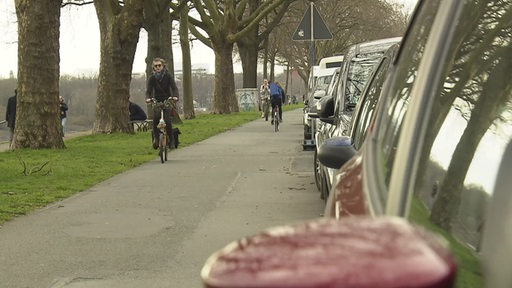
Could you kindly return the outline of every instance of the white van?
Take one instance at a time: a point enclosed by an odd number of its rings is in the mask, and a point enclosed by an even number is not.
[[[313,92],[317,82],[317,78],[322,74],[321,77],[326,75],[331,74],[334,69],[342,66],[344,57],[343,55],[337,55],[335,56],[325,57],[320,60],[319,65],[313,66],[309,76],[308,85],[308,89],[309,93]]]
[[[321,59],[318,66],[321,68],[319,69],[334,68],[341,67],[344,59],[344,56],[342,55],[335,55],[337,56],[332,56],[323,58]]]

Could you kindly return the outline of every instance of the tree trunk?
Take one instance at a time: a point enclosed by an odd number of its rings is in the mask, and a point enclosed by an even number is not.
[[[257,40],[252,38],[247,37],[237,42],[237,45],[239,52],[242,64],[243,74],[243,88],[258,88],[257,77],[258,55],[258,48],[259,42],[250,40]]]
[[[184,4],[181,6],[180,17],[181,18],[179,31],[181,47],[182,55],[182,73],[183,101],[184,119],[191,119],[195,118],[195,114],[193,102],[192,79],[192,67],[191,60],[189,39],[188,34],[188,17],[189,9],[187,3],[189,1],[183,0]]]
[[[213,113],[218,114],[228,114],[232,112],[239,112],[238,102],[235,93],[234,72],[232,58],[233,44],[226,41],[223,43],[213,42],[215,54],[215,84],[213,104]]]
[[[139,0],[128,2],[122,7],[115,0],[95,0],[94,2],[99,22],[101,38],[101,48],[100,65],[98,81],[98,94],[96,104],[96,114],[93,129],[94,134],[119,132],[132,133],[133,129],[129,122],[129,112],[130,84],[134,58],[140,31],[143,20],[143,6],[144,0]]]
[[[289,62],[287,62],[286,69],[285,73],[286,73],[285,87],[284,90],[285,94],[288,94],[288,90],[290,79],[290,75],[291,71],[290,70],[290,66]],[[288,100],[287,98],[286,100]]]
[[[263,57],[263,77],[264,79],[268,79],[268,65],[269,59],[268,55],[269,49],[269,36],[267,35],[264,40],[263,45],[264,54]],[[267,21],[267,18],[266,19]]]
[[[258,58],[259,44],[260,46],[259,29],[260,25],[258,23],[236,42],[241,60],[242,64],[243,74],[243,88],[258,88],[257,77]],[[253,15],[261,4],[261,0],[249,0],[249,14]]]
[[[12,148],[65,148],[61,133],[59,98],[59,68],[60,58],[59,53],[60,1],[44,0],[37,1],[17,0],[15,2],[18,24],[18,89],[15,131]]]
[[[273,51],[269,57],[269,62],[270,67],[269,80],[271,81],[275,81],[275,63],[276,55]]]
[[[165,59],[167,63],[167,67],[172,76],[174,73],[172,47],[172,22],[171,15],[169,11],[170,7],[170,2],[157,0],[146,0],[144,7],[144,27],[148,35],[147,45],[146,70],[146,78],[147,80],[152,73],[152,60],[157,57]]]

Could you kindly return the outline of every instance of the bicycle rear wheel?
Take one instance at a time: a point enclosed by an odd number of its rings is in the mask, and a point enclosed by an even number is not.
[[[164,160],[167,161],[168,159],[167,154],[168,156],[169,147],[168,149],[168,144],[169,142],[167,138],[166,141],[164,148]]]
[[[162,163],[164,163],[166,159],[164,159],[168,156],[165,154],[167,154],[165,142],[165,135],[162,133],[160,133],[159,138],[159,154],[161,162]]]
[[[277,107],[274,111],[274,124],[275,132],[278,132],[279,130],[279,117]]]

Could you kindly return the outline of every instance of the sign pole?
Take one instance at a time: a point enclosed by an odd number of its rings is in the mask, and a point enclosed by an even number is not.
[[[313,12],[314,4],[311,0],[310,5],[310,17],[311,21],[310,26],[310,67],[311,71],[312,79],[314,79],[314,66],[313,68],[315,61],[314,57],[315,49],[314,28],[314,21]]]

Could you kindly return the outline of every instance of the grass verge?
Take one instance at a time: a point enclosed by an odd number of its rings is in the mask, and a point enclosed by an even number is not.
[[[139,132],[134,134],[115,133],[108,135],[90,135],[66,140],[66,149],[57,150],[45,149],[38,150],[24,149],[19,149],[12,151],[0,152],[0,219],[0,225],[16,216],[23,215],[87,189],[98,183],[156,158],[156,152],[151,148],[150,132]],[[180,147],[187,146],[261,117],[259,111],[252,112],[242,112],[223,115],[202,114],[191,120],[184,120],[182,125],[174,125],[182,131],[180,138]],[[283,106],[285,111],[301,108],[301,104]]]

